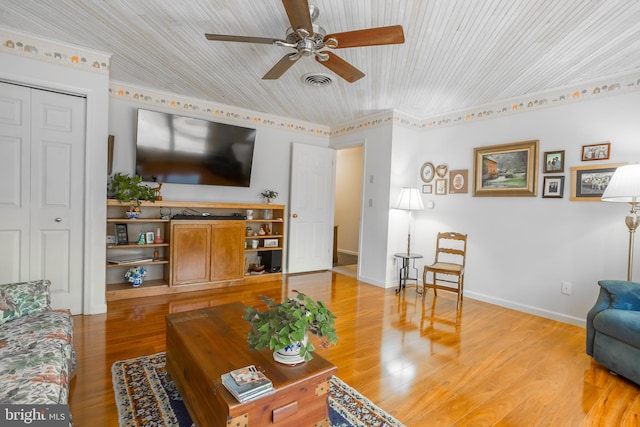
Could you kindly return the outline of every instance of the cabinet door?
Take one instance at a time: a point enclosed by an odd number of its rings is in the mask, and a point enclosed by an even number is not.
[[[210,281],[211,265],[210,261],[211,253],[211,226],[207,223],[195,223],[191,222],[181,223],[172,222],[171,243],[171,285],[180,285],[196,283],[202,283]]]
[[[245,221],[219,221],[212,224],[212,247],[211,270],[211,281],[238,279],[243,278],[244,262],[244,245]]]

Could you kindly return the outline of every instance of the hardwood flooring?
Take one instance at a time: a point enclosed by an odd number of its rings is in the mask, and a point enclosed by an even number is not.
[[[326,303],[337,316],[338,345],[317,352],[338,366],[338,376],[408,426],[639,426],[640,387],[609,372],[585,354],[585,329],[495,306],[467,298],[456,313],[454,294],[440,291],[436,299],[430,291],[424,303],[412,287],[398,297],[392,289],[382,289],[333,272],[286,276],[284,281],[167,296],[109,302],[105,315],[75,316],[75,344],[78,360],[76,376],[71,385],[70,405],[75,427],[118,426],[117,415],[111,381],[111,366],[116,361],[165,350],[165,314],[237,301],[249,305],[259,304],[259,295],[268,295],[278,300],[294,288]]]

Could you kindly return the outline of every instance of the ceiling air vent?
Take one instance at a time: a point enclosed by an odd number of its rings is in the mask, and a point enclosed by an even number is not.
[[[301,79],[305,84],[316,87],[322,87],[330,85],[333,81],[331,76],[326,74],[318,73],[309,73],[302,76]]]

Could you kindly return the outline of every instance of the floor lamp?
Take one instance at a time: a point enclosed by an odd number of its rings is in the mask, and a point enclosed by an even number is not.
[[[633,164],[618,167],[615,172],[602,197],[603,201],[630,203],[631,207],[630,213],[626,216],[625,221],[629,231],[628,265],[627,276],[628,281],[632,281],[632,273],[635,231],[640,223],[640,220],[636,212],[640,201],[640,164]]]
[[[411,239],[411,215],[412,211],[416,211],[424,209],[421,196],[418,189],[409,187],[403,187],[397,202],[397,209],[410,211],[409,212],[408,239],[407,240],[407,255],[410,255]]]

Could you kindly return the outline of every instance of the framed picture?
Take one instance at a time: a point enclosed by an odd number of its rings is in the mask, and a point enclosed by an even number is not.
[[[545,176],[543,180],[543,187],[542,198],[563,198],[564,186],[564,176]]]
[[[454,170],[450,171],[449,176],[450,185],[449,194],[459,194],[468,193],[468,170],[467,169],[463,170]]]
[[[433,186],[430,184],[426,184],[422,186],[422,190],[423,194],[432,194],[433,192]]]
[[[609,164],[607,165],[571,167],[571,193],[570,200],[575,201],[600,201],[603,194],[615,171],[621,164]]]
[[[152,244],[154,243],[154,239],[155,237],[154,232],[146,232],[145,234],[145,238],[146,244]]]
[[[564,172],[564,164],[565,150],[545,152],[543,158],[543,173],[560,173]]]
[[[537,196],[538,156],[538,139],[521,142],[474,148],[474,173],[473,196]]]
[[[420,173],[421,178],[425,183],[429,183],[434,177],[435,173],[435,169],[434,165],[430,162],[426,162],[422,165]]]
[[[447,183],[446,179],[436,179],[435,184],[436,188],[435,189],[435,194],[438,195],[446,195],[447,191]]]
[[[606,160],[610,158],[610,141],[605,143],[596,144],[590,145],[586,145],[582,146],[582,161],[602,160]]]
[[[127,224],[123,223],[116,223],[115,226],[115,237],[116,245],[125,245],[129,244],[128,237],[128,233]]]

